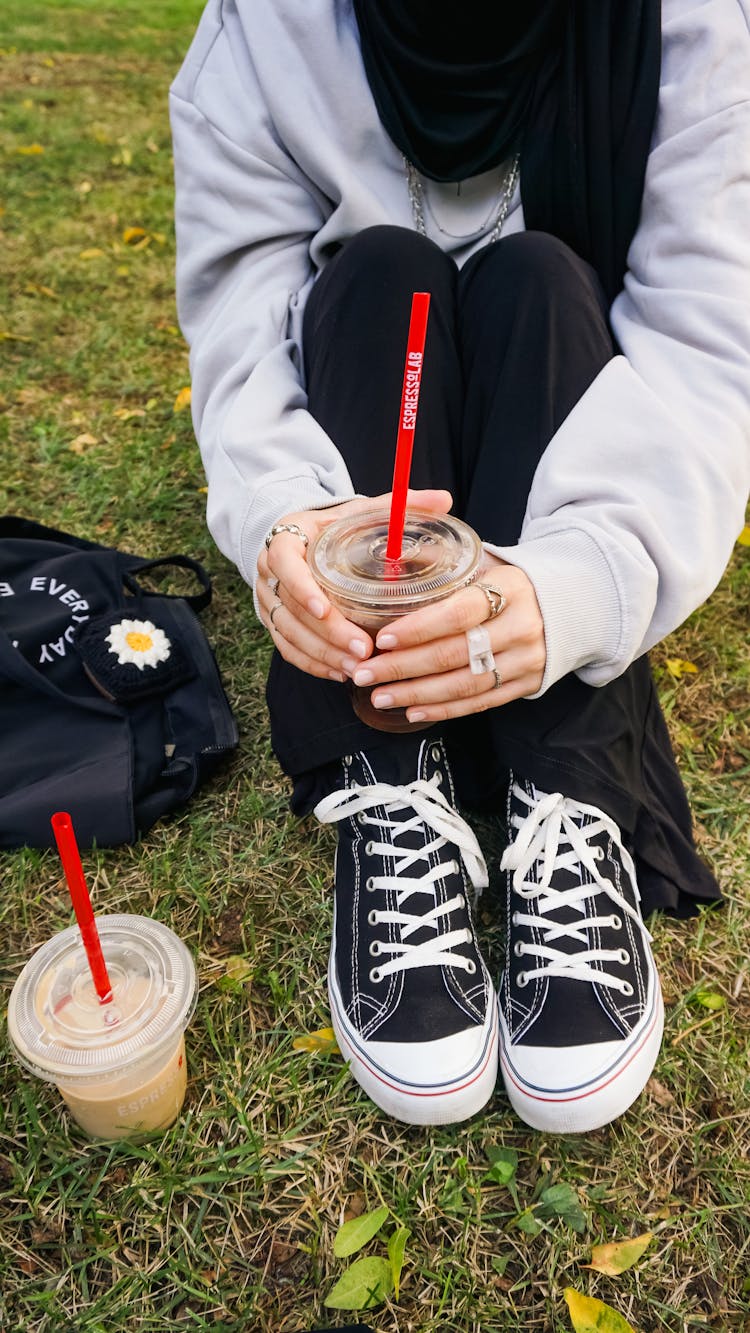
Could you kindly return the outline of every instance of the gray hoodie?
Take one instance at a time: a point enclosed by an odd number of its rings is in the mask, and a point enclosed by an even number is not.
[[[542,690],[570,671],[592,685],[605,684],[682,622],[717,586],[743,523],[750,482],[750,0],[664,0],[662,69],[658,116],[648,163],[641,221],[630,249],[624,289],[613,302],[610,321],[621,353],[605,366],[555,435],[537,467],[519,542],[514,547],[486,547],[526,571],[536,590],[545,625],[547,663]],[[209,0],[190,50],[170,92],[176,183],[177,293],[180,323],[190,345],[194,420],[208,482],[208,523],[214,539],[252,587],[264,534],[283,513],[335,504],[355,494],[345,464],[331,440],[308,413],[301,361],[301,315],[312,284],[334,248],[365,227],[385,223],[414,226],[402,157],[380,124],[363,69],[351,0]],[[461,189],[425,182],[427,233],[461,264],[484,243],[494,220],[498,175],[491,171]],[[524,227],[518,188],[502,234]]]

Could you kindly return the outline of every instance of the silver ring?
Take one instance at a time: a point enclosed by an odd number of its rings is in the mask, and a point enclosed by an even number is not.
[[[468,664],[472,674],[478,675],[494,670],[494,658],[488,631],[481,625],[468,630],[465,634],[468,650]]]
[[[274,578],[271,576],[267,578],[267,585],[270,589],[273,596],[278,597],[279,588],[280,586],[280,578]]]
[[[500,614],[507,604],[507,600],[501,589],[477,581],[475,586],[480,589],[484,593],[488,603],[488,613],[486,620],[492,619]]]
[[[279,599],[273,606],[270,611],[269,614],[270,625],[275,629],[274,618],[275,613],[284,605]]]
[[[499,671],[495,668],[493,668],[494,682],[493,689],[498,689],[503,685],[503,680],[501,675]]]
[[[274,536],[282,532],[286,532],[299,537],[303,540],[305,549],[309,544],[309,537],[300,526],[296,524],[278,523],[271,528],[265,538],[265,546],[267,550]]]

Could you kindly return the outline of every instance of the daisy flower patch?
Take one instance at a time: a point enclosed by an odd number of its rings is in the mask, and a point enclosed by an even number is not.
[[[157,627],[150,621],[124,619],[112,625],[105,639],[109,646],[109,652],[116,655],[119,665],[132,664],[142,671],[147,667],[154,668],[169,659],[171,651],[171,643],[162,629]]]

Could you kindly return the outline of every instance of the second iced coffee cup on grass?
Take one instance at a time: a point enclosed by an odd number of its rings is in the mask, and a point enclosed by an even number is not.
[[[98,997],[78,926],[72,926],[53,936],[32,955],[13,987],[7,1012],[10,1041],[21,1064],[36,1077],[56,1085],[76,1122],[89,1136],[108,1140],[161,1131],[173,1123],[181,1110],[186,1090],[185,1031],[195,1007],[198,979],[190,952],[170,928],[151,918],[122,914],[97,917],[97,928],[111,986],[111,999],[105,1004]]]
[[[483,555],[482,542],[470,526],[455,517],[418,510],[407,510],[404,522],[400,556],[396,561],[387,556],[390,510],[382,508],[334,521],[323,530],[307,554],[311,572],[332,603],[352,622],[374,636],[392,620],[437,602],[477,580]],[[370,699],[372,687],[350,685],[353,708],[359,718],[375,729],[398,732],[423,730],[426,724],[409,722],[404,708],[377,710]]]

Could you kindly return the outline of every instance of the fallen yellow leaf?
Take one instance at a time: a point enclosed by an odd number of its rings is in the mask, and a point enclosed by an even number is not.
[[[592,1247],[591,1263],[583,1266],[610,1276],[617,1276],[633,1266],[645,1251],[653,1237],[653,1233],[647,1232],[633,1238]]]
[[[31,295],[43,295],[51,299],[57,299],[57,295],[54,290],[48,286],[34,283],[28,283],[24,289],[24,293]]]
[[[43,154],[45,150],[43,146],[37,143],[31,143],[33,144],[17,147],[15,151],[17,154],[30,156]]]
[[[85,179],[75,186],[75,191],[82,195],[90,193],[93,188],[92,181]]]
[[[80,252],[78,257],[84,260],[88,260],[105,256],[104,255],[104,251],[100,248],[96,247],[91,247]]]
[[[189,406],[191,402],[191,386],[186,386],[179,391],[174,401],[173,408],[173,412],[177,413],[183,410]]]
[[[750,526],[746,525],[742,530],[737,539],[737,543],[743,546],[750,546]]]
[[[42,65],[47,68],[54,68],[56,62],[51,57],[47,57],[42,60]]]
[[[292,1045],[294,1050],[316,1053],[329,1053],[338,1051],[338,1047],[333,1029],[328,1027],[304,1035],[294,1039]]]
[[[669,673],[675,679],[679,679],[684,675],[698,673],[698,667],[692,662],[677,658],[678,659],[665,659],[665,665]]]
[[[12,341],[30,343],[33,341],[31,337],[14,333],[10,331],[0,331],[0,341]]]
[[[631,1324],[615,1310],[598,1299],[581,1294],[569,1286],[563,1291],[575,1333],[636,1333]]]
[[[139,226],[129,226],[124,229],[122,235],[122,239],[125,244],[130,244],[137,240],[146,236],[147,234],[145,229]]]
[[[78,454],[82,454],[86,447],[94,446],[98,443],[98,439],[89,433],[83,432],[76,437],[71,443],[69,447],[71,451]]]
[[[126,421],[136,418],[143,418],[146,414],[144,408],[135,408],[131,409],[125,408],[119,408],[114,410],[112,415],[119,420]]]

